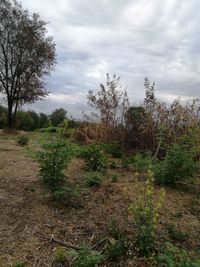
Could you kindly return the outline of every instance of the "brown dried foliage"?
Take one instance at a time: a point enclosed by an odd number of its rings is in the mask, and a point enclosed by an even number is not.
[[[197,99],[189,100],[185,103],[182,102],[180,98],[176,99],[169,105],[156,99],[155,94],[154,85],[156,84],[151,85],[148,79],[145,77],[146,98],[145,96],[143,107],[131,107],[126,114],[126,123],[128,131],[129,142],[134,145],[141,149],[149,150],[155,153],[159,146],[160,146],[159,150],[166,154],[168,146],[172,143],[176,142],[178,137],[184,135],[191,136],[194,140],[198,146],[200,143],[200,101]]]
[[[115,141],[119,142],[122,144],[124,143],[126,135],[125,133],[125,129],[117,127],[114,127],[104,123],[89,123],[85,125],[83,125],[77,129],[73,135],[73,139],[77,142],[87,144],[96,144],[107,143],[111,143]]]

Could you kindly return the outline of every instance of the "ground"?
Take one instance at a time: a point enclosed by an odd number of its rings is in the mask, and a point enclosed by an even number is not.
[[[113,171],[109,170],[105,176],[102,187],[91,189],[86,189],[81,194],[80,200],[76,204],[65,207],[58,207],[51,201],[49,196],[42,186],[38,178],[38,168],[37,164],[27,151],[27,148],[16,145],[16,136],[1,133],[0,138],[0,266],[4,267],[11,266],[18,261],[25,263],[25,266],[53,266],[54,254],[55,248],[60,245],[59,241],[64,242],[72,246],[79,246],[84,241],[93,246],[106,234],[109,228],[111,222],[114,218],[121,227],[131,227],[127,222],[131,220],[131,215],[128,209],[131,199],[135,192],[135,180],[133,172],[124,170],[120,168]],[[200,197],[197,185],[188,190],[181,188],[172,189],[166,188],[166,193],[164,206],[161,210],[161,216],[159,220],[159,225],[161,236],[169,237],[167,233],[166,226],[172,224],[176,226],[180,230],[187,233],[187,239],[180,241],[175,239],[174,243],[186,248],[200,251]],[[73,181],[77,181],[81,185],[83,177],[83,169],[84,163],[79,159],[74,159],[66,171],[68,175]],[[115,263],[108,266],[146,266],[141,260],[135,260],[134,262],[123,260],[119,264]],[[111,182],[111,172],[118,173],[119,179],[116,183]],[[33,148],[37,145],[31,140],[29,147]],[[160,187],[155,190],[159,191]]]

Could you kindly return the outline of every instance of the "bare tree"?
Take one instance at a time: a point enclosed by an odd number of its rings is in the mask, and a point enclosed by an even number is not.
[[[15,121],[17,109],[19,104],[21,105],[34,102],[44,97],[48,94],[44,87],[43,76],[49,74],[55,63],[55,46],[52,37],[46,37],[47,30],[46,29],[46,23],[35,13],[31,16],[27,10],[23,9],[21,5],[15,1],[12,2],[8,0],[1,0],[0,3],[0,92],[6,94],[8,109],[8,126],[12,129],[15,125]]]
[[[100,84],[100,89],[97,93],[93,91],[89,91],[87,98],[88,98],[88,104],[96,110],[97,111],[92,113],[92,117],[100,120],[101,122],[111,126],[116,126],[119,124],[124,124],[124,119],[126,111],[128,110],[129,104],[127,93],[120,83],[120,78],[115,75],[111,78],[109,74],[107,74],[107,80],[106,85]]]

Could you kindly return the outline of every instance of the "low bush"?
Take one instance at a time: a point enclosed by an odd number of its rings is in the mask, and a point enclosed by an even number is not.
[[[121,258],[124,257],[126,257],[127,253],[128,253],[129,245],[126,234],[121,230],[117,224],[116,220],[112,220],[111,223],[110,227],[108,243],[105,250],[104,254],[106,255],[107,260],[114,262],[115,262]]]
[[[112,160],[109,161],[109,166],[111,169],[115,169],[117,166],[117,165],[116,161]]]
[[[54,258],[56,262],[57,263],[64,264],[66,260],[67,256],[66,250],[64,248],[60,247],[56,248],[54,255]]]
[[[158,255],[156,259],[157,265],[159,267],[168,267],[166,266],[173,267],[199,267],[200,265],[200,259],[198,260],[192,259],[187,251],[181,248],[179,248],[175,246],[170,243],[167,243],[162,253]]]
[[[179,230],[175,225],[169,224],[168,226],[167,224],[167,228],[166,226],[169,235],[171,239],[173,239],[175,241],[183,242],[187,240],[189,237],[189,233],[184,231]]]
[[[75,267],[95,267],[99,265],[104,259],[106,257],[99,252],[90,249],[87,244],[83,244],[78,251],[74,250],[72,250],[68,251],[68,256],[73,258],[72,266]]]
[[[85,176],[85,178],[86,182],[89,187],[95,187],[93,186],[97,187],[101,185],[102,181],[102,175],[100,173],[96,172],[91,172],[89,173]]]
[[[123,154],[123,152],[121,150],[120,144],[117,142],[112,142],[114,143],[106,144],[104,145],[105,151],[109,154],[114,158],[121,158]]]
[[[152,165],[152,157],[151,153],[146,153],[143,155],[139,153],[135,155],[132,160],[134,169],[139,172],[146,172],[149,168],[150,165]]]
[[[67,166],[71,160],[74,154],[73,151],[72,146],[68,143],[60,139],[57,139],[53,141],[42,145],[43,150],[37,153],[37,159],[39,166],[40,170],[39,172],[39,176],[41,180],[47,189],[49,191],[50,191],[55,201],[56,200],[62,201],[64,202],[70,199],[73,194],[73,190],[65,174],[64,175],[64,170]]]
[[[117,182],[118,180],[118,175],[116,174],[112,174],[111,178],[112,182]]]
[[[81,155],[84,159],[86,161],[87,169],[91,171],[99,171],[104,169],[107,168],[107,158],[101,146],[93,144],[94,145],[85,146],[82,151],[81,154]]]
[[[131,159],[125,155],[123,156],[122,156],[121,160],[121,164],[122,168],[126,169],[130,169],[129,168],[131,164]]]
[[[193,146],[189,139],[181,138],[181,142],[179,143],[172,144],[164,160],[156,163],[155,165],[154,163],[154,170],[156,182],[160,184],[167,185],[171,184],[172,185],[177,183],[175,182],[190,180],[195,174],[197,170],[197,165],[194,161],[193,159],[195,151]]]
[[[26,146],[27,145],[29,141],[29,137],[25,135],[20,135],[17,139],[17,144],[21,146]]]

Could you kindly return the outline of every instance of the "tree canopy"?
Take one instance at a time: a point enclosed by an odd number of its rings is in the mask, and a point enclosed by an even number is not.
[[[48,94],[44,87],[43,76],[49,74],[55,63],[55,46],[52,37],[47,36],[46,22],[41,19],[39,15],[35,13],[31,16],[27,10],[25,10],[17,1],[1,0],[0,5],[0,84],[0,92],[6,94],[8,109],[8,126],[12,128],[15,123],[16,114],[18,106],[23,104],[32,103],[44,97]]]

